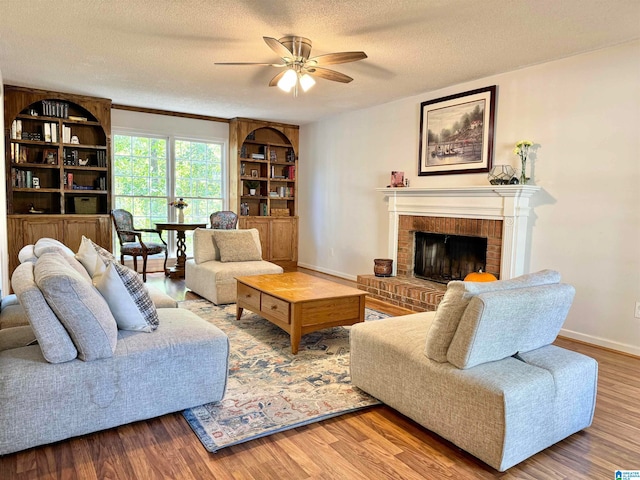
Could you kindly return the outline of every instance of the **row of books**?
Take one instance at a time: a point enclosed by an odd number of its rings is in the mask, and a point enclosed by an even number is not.
[[[40,188],[39,178],[33,175],[33,172],[29,170],[20,170],[13,168],[11,170],[12,185],[16,188]]]
[[[13,163],[27,163],[28,159],[28,148],[22,147],[18,144],[14,143],[11,143],[10,154],[12,164]]]
[[[44,116],[47,116],[61,118],[69,118],[69,104],[65,102],[49,100],[42,100],[42,111]]]
[[[280,175],[276,174],[276,166],[272,164],[271,169],[271,174],[270,178],[277,179],[284,179],[295,180],[295,166],[291,166],[283,167]]]
[[[59,140],[58,123],[52,122],[43,122],[43,132],[23,132],[22,121],[18,119],[12,122],[11,133],[11,139],[18,140],[24,139],[25,140],[37,140],[41,141],[43,140],[48,143],[57,143]],[[71,128],[67,126],[63,126],[63,143],[71,143]]]

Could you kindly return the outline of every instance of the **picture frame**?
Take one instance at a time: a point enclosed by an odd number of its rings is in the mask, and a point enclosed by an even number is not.
[[[258,170],[256,169],[252,169],[251,172],[251,177],[256,178],[258,178],[259,174],[258,176]]]
[[[477,173],[487,172],[492,168],[496,91],[496,85],[426,101],[421,103],[418,176],[434,175]]]
[[[42,159],[42,163],[47,164],[53,165],[57,165],[58,163],[58,150],[56,149],[44,149],[43,152]]]

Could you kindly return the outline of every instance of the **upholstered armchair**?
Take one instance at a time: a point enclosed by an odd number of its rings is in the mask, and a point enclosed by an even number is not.
[[[167,254],[167,244],[163,239],[160,231],[153,229],[135,229],[133,225],[133,217],[131,213],[122,209],[116,209],[111,211],[111,216],[113,220],[117,235],[120,243],[121,263],[124,264],[124,256],[128,255],[133,257],[134,270],[137,270],[137,257],[141,256],[143,260],[143,281],[146,282],[147,259],[149,255],[158,254],[164,252],[165,257],[164,262],[164,269],[166,272]],[[162,243],[143,242],[142,238],[142,233],[156,233]]]
[[[218,211],[210,214],[211,229],[235,229],[238,222],[238,218],[237,214],[231,211]]]

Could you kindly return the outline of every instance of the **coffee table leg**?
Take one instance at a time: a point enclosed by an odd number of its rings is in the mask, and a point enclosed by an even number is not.
[[[236,310],[236,320],[238,320],[240,319],[243,312],[243,307],[241,307],[237,305]]]
[[[298,352],[301,339],[301,307],[297,304],[293,304],[291,308],[291,330],[290,334],[292,354],[296,355]]]

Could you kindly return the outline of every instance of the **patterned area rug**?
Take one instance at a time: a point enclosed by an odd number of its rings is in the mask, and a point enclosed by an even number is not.
[[[228,386],[225,397],[221,402],[207,404],[183,411],[183,415],[208,451],[215,452],[219,449],[350,412],[381,403],[350,384],[349,369],[349,327],[334,327],[302,336],[298,355],[292,355],[289,334],[252,312],[244,310],[241,320],[235,321],[236,305],[217,306],[205,300],[190,300],[179,303],[181,307],[190,310],[223,330],[230,338],[230,360]],[[366,321],[389,317],[384,313],[366,309]]]

